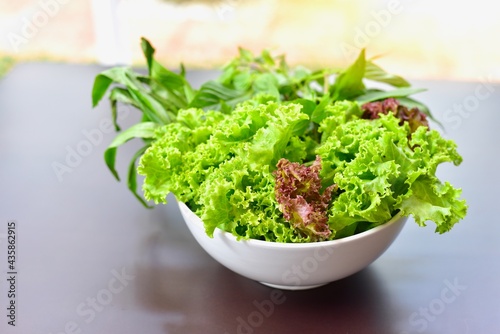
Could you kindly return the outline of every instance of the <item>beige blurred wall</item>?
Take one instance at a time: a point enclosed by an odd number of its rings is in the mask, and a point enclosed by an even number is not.
[[[216,0],[200,2],[195,1],[125,0],[17,0],[0,0],[0,54],[8,54],[21,59],[48,59],[72,62],[102,62],[111,64],[115,61],[126,63],[143,64],[138,41],[142,35],[148,37],[158,49],[158,56],[168,67],[175,67],[182,61],[188,68],[210,68],[221,65],[236,53],[239,45],[257,52],[264,48],[269,48],[277,53],[285,53],[292,64],[301,64],[311,67],[344,65],[353,60],[360,48],[366,48],[368,56],[382,56],[377,62],[388,70],[412,79],[488,80],[500,81],[500,59],[498,6],[494,1],[478,0],[471,2],[416,0],[411,1],[311,0],[307,1],[289,0]],[[114,9],[112,14],[101,8],[109,1]]]

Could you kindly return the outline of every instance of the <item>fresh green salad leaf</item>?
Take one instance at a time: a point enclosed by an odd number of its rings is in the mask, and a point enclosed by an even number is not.
[[[461,161],[454,142],[443,139],[437,131],[420,126],[413,134],[408,123],[400,125],[400,121],[393,113],[381,114],[379,118],[369,121],[362,119],[356,119],[337,126],[317,150],[323,161],[322,179],[332,179],[342,191],[329,210],[330,227],[337,232],[353,224],[363,223],[363,226],[374,226],[387,221],[399,211],[404,215],[414,215],[422,225],[425,220],[433,220],[437,226],[436,230],[441,233],[449,230],[465,213],[465,202],[459,199],[460,191],[441,184],[435,175],[437,167],[440,163],[451,162],[458,166]],[[426,199],[418,203],[424,196]]]
[[[365,91],[365,86],[363,80],[365,74],[366,62],[365,55],[365,51],[363,48],[355,62],[346,70],[342,72],[338,75],[332,88],[332,96],[334,100],[349,100],[355,98],[360,95]]]
[[[119,179],[115,164],[118,147],[135,138],[143,140],[143,146],[134,154],[128,169],[128,187],[143,205],[165,203],[169,192],[188,205],[202,220],[209,237],[217,228],[229,232],[241,239],[256,239],[277,242],[307,242],[336,239],[362,232],[386,222],[396,215],[413,216],[420,226],[431,220],[436,224],[436,232],[445,233],[466,215],[467,207],[460,190],[436,178],[437,165],[449,162],[459,166],[462,160],[453,141],[444,139],[437,131],[430,129],[427,119],[432,117],[427,106],[409,96],[422,91],[399,76],[387,73],[371,60],[367,60],[363,49],[353,64],[345,68],[328,68],[314,71],[298,66],[292,69],[286,62],[284,56],[273,56],[265,49],[259,56],[241,47],[238,55],[224,67],[220,76],[204,83],[199,89],[193,89],[186,79],[184,66],[176,73],[165,68],[154,58],[155,50],[146,39],[142,39],[142,48],[149,72],[145,75],[126,67],[108,69],[96,76],[92,93],[92,102],[95,107],[108,92],[116,131],[121,131],[117,121],[117,108],[123,105],[132,106],[142,112],[142,121],[118,134],[105,152],[105,161],[114,176]],[[396,87],[390,90],[366,88],[366,79]],[[144,177],[142,187],[144,198],[137,193],[137,173]]]
[[[402,122],[394,113],[380,114],[375,120],[364,119],[355,101],[340,101],[326,108],[328,115],[319,125],[323,141],[312,146],[305,140],[307,131],[296,133],[292,131],[297,123],[308,117],[298,104],[285,105],[274,102],[260,104],[249,101],[238,106],[230,115],[196,109],[178,115],[192,120],[169,124],[158,131],[156,139],[140,160],[139,171],[145,178],[144,191],[147,199],[164,202],[168,193],[173,192],[179,200],[187,203],[202,219],[210,236],[217,227],[230,232],[241,238],[252,238],[283,242],[301,242],[330,239],[347,235],[360,232],[388,221],[398,212],[404,215],[413,215],[422,226],[426,220],[435,221],[438,233],[449,231],[453,225],[465,215],[466,209],[465,201],[459,199],[460,191],[440,182],[435,175],[438,164],[446,162],[460,164],[461,159],[453,142],[442,138],[438,132],[421,125],[413,132],[408,122]],[[317,153],[321,159],[321,188],[314,173],[320,170],[319,159],[310,167],[298,165],[309,163],[311,154],[293,155],[297,150]],[[331,184],[338,186],[338,195],[330,203]],[[194,134],[195,129],[202,132],[202,136]]]
[[[105,70],[96,76],[92,90],[92,105],[96,107],[109,90],[112,118],[116,131],[122,131],[117,121],[117,105],[130,106],[142,112],[144,125],[137,124],[125,132],[119,134],[116,139],[105,152],[104,158],[108,167],[114,176],[119,179],[118,174],[114,167],[117,148],[132,138],[142,139],[146,146],[133,156],[128,171],[128,187],[144,206],[149,207],[145,200],[137,194],[136,173],[135,168],[131,168],[149,145],[150,132],[141,131],[146,128],[150,129],[152,123],[156,126],[168,124],[174,121],[179,110],[187,108],[194,95],[194,91],[186,79],[184,73],[178,74],[166,69],[153,58],[155,50],[146,39],[142,39],[141,44],[148,66],[149,75],[145,76],[128,67],[117,67]]]
[[[189,106],[195,108],[203,108],[209,110],[220,110],[223,104],[233,107],[240,102],[247,100],[250,96],[247,92],[226,87],[220,83],[213,81],[209,81],[201,86],[198,92],[194,96]]]
[[[159,125],[155,123],[151,122],[147,122],[143,123],[138,123],[117,135],[110,145],[109,145],[104,154],[104,158],[106,163],[114,176],[118,180],[120,179],[117,172],[115,168],[115,163],[117,148],[125,143],[130,140],[136,138],[150,138],[154,137],[154,131]]]
[[[295,133],[296,125],[309,116],[301,112],[300,104],[289,104],[285,105],[274,102],[263,104],[248,101],[239,105],[230,115],[199,109],[190,109],[181,111],[178,116],[178,121],[158,129],[156,139],[142,157],[138,169],[139,173],[145,176],[143,188],[147,199],[158,203],[166,201],[166,195],[171,192],[180,200],[185,202],[201,216],[210,236],[217,227],[233,232],[240,237],[266,239],[285,242],[300,239],[282,218],[278,219],[280,213],[274,195],[275,182],[272,173],[281,157],[292,159],[305,159],[310,144],[308,140],[300,138],[303,133]],[[273,235],[261,224],[265,219],[267,228],[279,229],[283,233],[279,238]],[[270,217],[264,217],[266,211],[275,213]],[[250,214],[255,214],[253,221],[248,219]],[[280,226],[274,226],[276,221],[281,221]],[[267,194],[262,193],[264,187]]]
[[[410,95],[425,91],[425,89],[404,87],[389,91],[371,90],[366,91],[365,93],[356,97],[355,99],[358,103],[362,104],[375,101],[383,100],[389,98],[395,98],[406,97]]]
[[[391,85],[395,87],[409,87],[410,83],[403,78],[397,75],[387,73],[387,72],[377,65],[370,60],[366,60],[365,72],[364,77],[371,80],[384,83]]]

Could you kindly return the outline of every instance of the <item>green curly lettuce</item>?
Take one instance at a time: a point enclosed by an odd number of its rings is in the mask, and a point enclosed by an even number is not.
[[[283,218],[274,195],[275,181],[272,173],[280,158],[285,158],[294,161],[303,161],[317,145],[304,135],[307,129],[300,124],[309,120],[308,115],[302,112],[301,104],[281,104],[271,101],[264,104],[252,100],[241,104],[230,114],[224,114],[198,109],[180,110],[177,122],[166,125],[157,130],[155,139],[139,161],[138,173],[144,176],[143,190],[146,199],[164,203],[169,192],[173,193],[180,201],[184,202],[201,217],[208,235],[212,235],[216,228],[230,232],[241,238],[251,238],[272,241],[286,242],[309,241],[309,237],[297,234]]]
[[[183,65],[178,74],[164,68],[154,57],[155,49],[146,39],[141,39],[141,46],[148,65],[148,74],[140,73],[128,67],[118,67],[106,70],[96,76],[92,90],[92,102],[95,107],[105,96],[109,97],[113,122],[118,132],[117,108],[122,105],[132,106],[142,113],[141,121],[118,134],[105,152],[104,159],[112,174],[119,180],[116,164],[117,148],[131,140],[141,139],[143,145],[132,157],[128,170],[128,187],[144,206],[150,207],[147,200],[165,204],[168,193],[172,193],[200,217],[210,237],[218,227],[239,237],[281,242],[307,242],[346,237],[387,222],[397,214],[414,217],[419,226],[433,220],[439,233],[447,232],[466,214],[467,206],[460,198],[461,191],[435,177],[438,165],[449,162],[458,165],[462,159],[457,152],[455,143],[445,139],[437,132],[429,129],[428,119],[436,122],[426,106],[409,97],[424,90],[412,87],[409,82],[398,76],[387,73],[367,58],[364,49],[349,67],[343,68],[334,67],[312,71],[302,67],[289,67],[284,56],[273,56],[266,50],[257,56],[244,49],[225,67],[219,77],[204,83],[197,90],[188,83]],[[372,89],[365,86],[365,78],[392,86],[389,90]],[[135,170],[144,177],[143,185],[144,199],[138,194]],[[333,184],[335,191],[332,197],[329,189]]]
[[[177,121],[158,128],[153,141],[140,160],[138,171],[144,178],[143,188],[146,199],[164,203],[168,194],[173,193],[179,201],[186,203],[202,220],[209,237],[218,228],[233,234],[238,238],[285,242],[305,242],[336,239],[355,234],[387,222],[398,213],[407,216],[412,215],[418,224],[424,226],[427,221],[434,221],[438,233],[449,231],[466,213],[466,202],[460,199],[461,191],[435,177],[438,164],[449,162],[458,165],[462,161],[454,142],[443,138],[438,132],[423,126],[413,129],[393,113],[381,114],[375,119],[364,119],[362,110],[356,102],[338,101],[323,108],[319,123],[311,122],[311,117],[302,104],[283,104],[270,100],[253,99],[240,104],[229,114],[193,108],[179,111]],[[335,196],[331,201],[330,192],[335,183]],[[315,130],[320,136],[317,142],[312,134]],[[304,126],[304,122],[314,125]]]
[[[367,120],[354,117],[351,121],[338,125],[334,111],[331,116],[324,119],[319,128],[329,128],[331,132],[317,150],[323,161],[322,178],[333,179],[341,192],[329,208],[329,226],[339,237],[357,233],[388,221],[399,211],[406,216],[413,215],[417,223],[423,226],[428,219],[435,222],[437,232],[442,233],[450,230],[454,224],[464,217],[467,208],[464,200],[460,200],[461,191],[452,187],[449,183],[442,183],[436,176],[436,170],[439,164],[449,162],[458,165],[462,160],[456,149],[454,141],[446,140],[436,131],[423,126],[419,127],[412,133],[408,123],[400,124],[400,120],[392,113],[379,115],[377,119]],[[327,125],[333,120],[336,126]]]
[[[229,152],[224,152],[220,146],[216,150],[202,149],[210,145],[208,142],[214,127],[222,121],[224,115],[217,112],[191,108],[180,111],[177,117],[177,122],[171,123],[156,130],[154,141],[154,150],[150,146],[143,155],[137,168],[139,174],[148,176],[143,183],[143,190],[149,200],[153,200],[157,203],[165,202],[166,194],[173,192],[182,202],[188,202],[192,200],[196,193],[200,183],[212,169],[224,160]]]

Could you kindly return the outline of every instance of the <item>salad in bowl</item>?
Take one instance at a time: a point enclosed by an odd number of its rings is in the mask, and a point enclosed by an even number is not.
[[[105,152],[104,158],[113,175],[119,179],[115,166],[117,147],[137,137],[145,144],[132,158],[129,169],[128,184],[131,191],[146,207],[164,202],[171,192],[182,205],[199,219],[208,241],[217,233],[229,234],[235,242],[258,242],[282,244],[321,244],[338,241],[368,232],[398,218],[412,216],[417,224],[424,226],[429,221],[434,222],[438,233],[447,232],[466,215],[467,204],[461,197],[461,190],[437,178],[436,172],[438,165],[448,162],[459,165],[462,160],[453,141],[445,138],[430,126],[431,122],[437,123],[426,106],[411,96],[424,90],[412,86],[400,76],[389,74],[365,56],[364,49],[349,67],[312,70],[300,66],[290,67],[283,56],[274,56],[265,50],[258,56],[240,47],[238,56],[223,67],[219,76],[194,89],[186,78],[184,65],[177,73],[166,69],[154,57],[155,50],[147,39],[142,39],[142,47],[148,66],[148,74],[141,74],[128,67],[115,67],[97,74],[92,92],[94,107],[107,95],[111,103],[112,114],[118,134]],[[141,122],[122,131],[117,123],[117,109],[122,105],[131,105],[143,114]],[[368,88],[370,82],[382,83],[388,89]],[[137,189],[137,175],[143,176],[142,195]]]

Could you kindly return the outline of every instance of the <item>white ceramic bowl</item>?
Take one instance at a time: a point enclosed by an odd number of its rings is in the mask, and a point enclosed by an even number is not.
[[[178,202],[180,211],[189,229],[202,248],[217,261],[229,269],[243,276],[269,286],[282,289],[295,290],[314,288],[348,276],[357,272],[369,265],[375,260],[390,246],[401,230],[406,221],[406,217],[395,216],[391,221],[367,231],[356,235],[336,240],[301,244],[267,242],[259,240],[237,240],[232,234],[216,229],[213,239],[207,236],[201,219],[197,216],[183,203]]]

